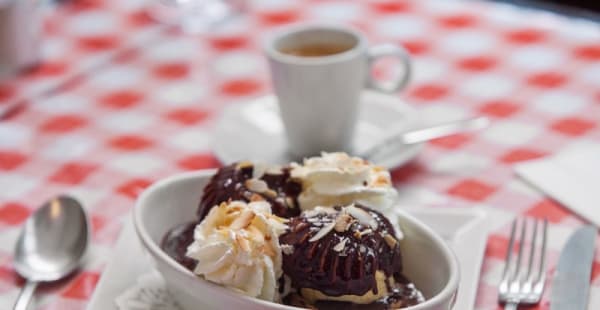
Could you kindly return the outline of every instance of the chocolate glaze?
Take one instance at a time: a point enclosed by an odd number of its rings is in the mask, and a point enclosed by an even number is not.
[[[395,242],[392,247],[383,237],[388,234],[395,238],[395,233],[392,225],[383,215],[378,212],[362,206],[356,206],[367,212],[378,224],[376,228],[353,221],[347,230],[341,232],[334,229],[318,240],[311,242],[310,239],[329,223],[335,220],[342,208],[334,206],[335,212],[314,214],[306,213],[291,219],[288,224],[290,228],[279,238],[282,246],[288,245],[293,247],[293,251],[283,254],[283,272],[290,277],[294,288],[311,288],[319,291],[329,296],[354,295],[363,295],[369,291],[378,293],[376,277],[376,271],[382,271],[386,277],[401,278],[402,262],[399,243]],[[343,239],[347,240],[342,250],[338,251],[334,249]],[[373,232],[359,235],[360,232],[367,232],[369,229]]]
[[[336,310],[340,309],[359,310],[386,310],[403,308],[418,304],[424,301],[421,292],[407,279],[402,277],[392,289],[390,294],[370,304],[358,304],[349,302],[331,301],[318,301],[313,305],[309,304],[303,300],[301,296],[297,294],[290,294],[284,298],[283,303],[293,306],[305,308],[309,308],[321,310]]]
[[[274,191],[275,195],[269,195],[265,193],[252,192],[245,184],[245,181],[253,178],[254,166],[250,163],[235,163],[219,169],[204,188],[203,195],[197,213],[199,221],[203,219],[213,207],[223,202],[230,200],[240,200],[248,202],[252,200],[254,195],[257,195],[271,204],[273,214],[281,217],[288,218],[298,215],[300,212],[298,205],[297,198],[302,189],[301,184],[290,177],[290,168],[283,168],[275,173],[269,171],[258,178],[267,183],[269,189]]]
[[[189,222],[175,227],[168,231],[164,236],[161,242],[161,249],[176,261],[188,269],[193,270],[197,263],[194,259],[188,258],[186,255],[187,248],[194,240],[193,238],[196,222]]]

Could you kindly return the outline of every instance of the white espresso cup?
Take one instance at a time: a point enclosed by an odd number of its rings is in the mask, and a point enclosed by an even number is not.
[[[364,35],[350,27],[318,24],[293,25],[285,28],[268,40],[265,49],[269,61],[273,83],[286,133],[288,149],[292,156],[299,158],[318,154],[323,151],[344,151],[351,152],[351,145],[357,122],[361,91],[365,88],[369,88],[385,92],[393,92],[404,88],[410,79],[411,65],[408,53],[400,46],[387,44],[369,47]],[[371,66],[379,57],[391,56],[399,59],[403,74],[392,80],[382,81],[375,80],[371,73]]]

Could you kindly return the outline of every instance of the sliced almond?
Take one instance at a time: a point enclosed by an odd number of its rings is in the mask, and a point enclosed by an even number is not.
[[[248,236],[247,237],[253,240],[257,240],[264,239],[264,234],[254,225],[252,225],[247,227]]]
[[[373,233],[373,230],[371,229],[367,229],[365,230],[364,230],[359,233],[359,237],[361,237],[365,235]]]
[[[253,202],[260,201],[264,201],[265,199],[261,196],[257,194],[253,193],[250,198],[250,201]]]
[[[374,218],[370,223],[369,225],[375,230],[379,229],[378,228],[378,224],[376,220]]]
[[[265,241],[265,245],[263,249],[264,253],[269,256],[272,257],[276,256],[276,252],[274,248],[273,247],[272,243],[267,241],[266,243]]]
[[[254,164],[252,162],[248,161],[241,161],[236,165],[236,169],[240,169],[252,167]]]
[[[308,211],[305,211],[304,213],[304,217],[308,218],[318,216],[316,215],[325,214],[331,214],[337,212],[334,208],[330,207],[324,207],[318,206]]]
[[[246,210],[240,214],[238,218],[237,218],[231,223],[230,228],[233,230],[239,230],[248,227],[254,218],[255,217],[255,213],[250,210]]]
[[[265,195],[271,198],[273,198],[277,197],[277,193],[274,190],[268,189],[262,193],[266,194]]]
[[[374,229],[377,229],[377,223],[371,215],[366,211],[353,205],[350,205],[345,208],[346,212],[356,219],[361,224],[365,226],[370,226]]]
[[[346,243],[348,240],[349,239],[344,237],[340,242],[333,247],[333,250],[337,252],[341,252],[345,247]]]
[[[340,212],[336,219],[334,229],[338,232],[343,232],[347,230],[350,226],[352,222],[353,218],[351,216],[344,212]]]
[[[374,187],[378,187],[385,186],[390,184],[390,181],[388,177],[384,175],[378,175],[375,180],[372,184]]]
[[[384,241],[385,241],[391,249],[395,248],[396,244],[397,244],[397,240],[390,234],[386,234],[384,237]]]
[[[239,234],[235,234],[235,241],[236,243],[243,251],[248,252],[250,251],[250,245],[248,240]]]
[[[282,168],[279,166],[271,166],[266,169],[265,173],[271,175],[279,175],[283,174]]]
[[[265,192],[269,190],[267,183],[262,180],[256,179],[252,178],[254,179],[249,179],[244,182],[245,186],[250,190],[254,192],[261,193]]]
[[[290,197],[286,197],[285,199],[286,205],[287,207],[292,208],[294,207],[294,202],[292,198]]]
[[[327,235],[330,231],[332,231],[335,225],[335,222],[332,222],[324,226],[313,236],[309,239],[309,242],[313,242],[318,240],[322,238]]]

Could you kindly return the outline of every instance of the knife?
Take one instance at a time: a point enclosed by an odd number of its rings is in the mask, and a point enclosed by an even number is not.
[[[587,310],[592,265],[594,256],[594,250],[597,231],[595,227],[591,226],[584,226],[576,231],[569,239],[561,252],[552,284],[552,295],[550,298],[550,310]]]

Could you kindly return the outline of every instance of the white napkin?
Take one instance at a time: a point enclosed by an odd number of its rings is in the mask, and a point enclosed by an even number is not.
[[[515,167],[517,174],[534,186],[541,190],[573,211],[597,226],[600,226],[600,144],[591,142],[577,142],[554,156],[542,159],[529,161],[520,164]]]

